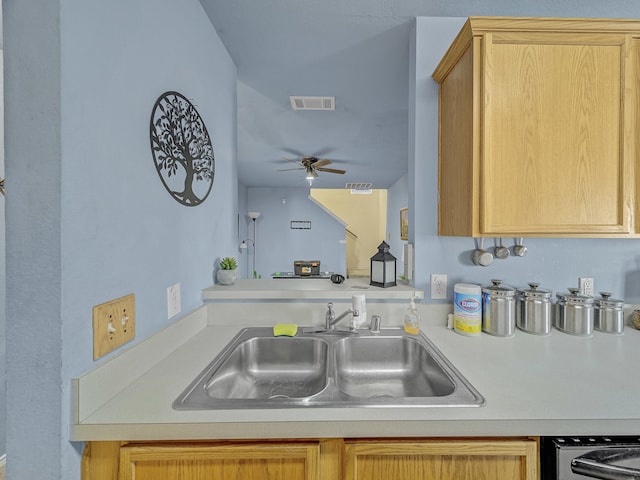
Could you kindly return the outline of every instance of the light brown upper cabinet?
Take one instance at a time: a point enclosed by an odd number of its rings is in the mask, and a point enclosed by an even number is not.
[[[516,18],[470,17],[433,73],[439,87],[439,235],[451,236],[627,237],[640,234],[640,166],[636,166],[640,159],[640,20]]]

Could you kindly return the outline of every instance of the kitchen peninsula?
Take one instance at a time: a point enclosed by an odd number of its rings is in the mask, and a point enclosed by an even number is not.
[[[75,403],[71,439],[89,441],[86,453],[87,469],[104,448],[116,459],[130,462],[141,447],[146,454],[159,451],[173,459],[181,451],[191,459],[205,451],[213,457],[220,454],[219,448],[240,448],[240,458],[248,454],[242,448],[288,450],[283,445],[306,452],[317,447],[319,458],[332,457],[324,450],[346,452],[347,463],[361,452],[376,451],[369,441],[375,439],[402,456],[404,442],[413,442],[405,448],[448,448],[455,453],[463,441],[464,448],[501,455],[506,449],[529,466],[536,454],[536,437],[561,434],[584,435],[636,434],[640,429],[640,389],[634,380],[640,360],[640,331],[627,326],[623,335],[596,333],[590,338],[571,336],[555,330],[544,338],[519,331],[508,339],[484,334],[475,338],[458,335],[445,326],[451,304],[419,304],[423,332],[476,389],[486,398],[484,407],[431,407],[279,408],[177,411],[170,406],[185,388],[242,328],[249,326],[270,326],[282,322],[322,326],[327,301],[349,301],[360,282],[335,285],[324,281],[314,288],[306,287],[317,280],[287,280],[240,281],[230,287],[215,286],[202,291],[203,305],[168,327],[73,381]],[[366,289],[368,314],[381,314],[384,328],[400,326],[407,299],[414,293],[408,285],[389,289]],[[269,289],[273,284],[293,287],[286,290]],[[533,474],[501,478],[537,478]],[[337,303],[337,311],[347,306]]]

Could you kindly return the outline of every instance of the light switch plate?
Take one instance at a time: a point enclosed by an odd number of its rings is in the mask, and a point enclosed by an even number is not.
[[[132,340],[135,336],[135,294],[130,294],[93,307],[93,356],[94,360],[98,359],[122,345]]]

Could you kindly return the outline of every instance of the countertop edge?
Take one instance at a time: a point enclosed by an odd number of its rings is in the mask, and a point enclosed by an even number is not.
[[[367,437],[386,438],[421,437],[496,437],[551,436],[571,434],[579,436],[602,435],[636,435],[640,428],[640,419],[630,420],[614,420],[610,419],[596,420],[587,419],[561,420],[554,419],[546,420],[432,420],[426,421],[414,420],[344,421],[317,421],[311,422],[289,421],[267,422],[192,423],[176,424],[126,424],[74,425],[71,432],[71,441],[164,440],[222,440],[306,438],[310,439],[331,438],[363,438]]]

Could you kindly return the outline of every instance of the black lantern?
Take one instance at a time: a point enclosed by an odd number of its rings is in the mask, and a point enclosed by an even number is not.
[[[378,251],[371,259],[370,281],[370,285],[386,288],[387,287],[396,286],[396,259],[389,251],[390,247],[384,240],[378,247]]]

